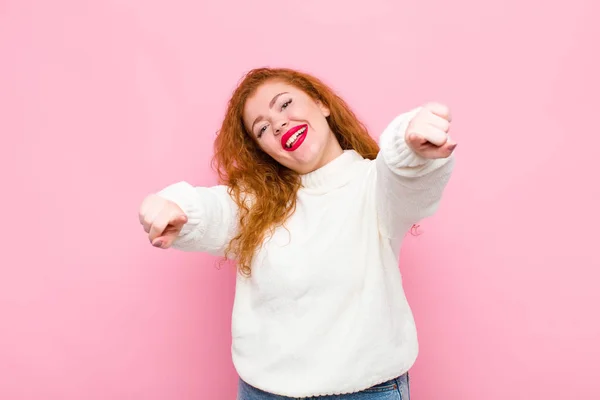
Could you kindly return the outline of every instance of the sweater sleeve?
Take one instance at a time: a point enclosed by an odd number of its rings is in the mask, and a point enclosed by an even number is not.
[[[388,238],[397,238],[403,236],[412,225],[427,217],[432,216],[437,210],[444,190],[450,178],[455,162],[454,156],[442,159],[426,159],[413,152],[405,142],[405,133],[410,120],[419,112],[418,108],[398,116],[389,124],[380,136],[380,151],[375,161],[377,174],[376,193],[377,212],[381,234]]]
[[[237,217],[237,206],[227,191],[227,187],[222,185],[211,187],[195,187],[184,181],[169,185],[156,194],[175,203],[181,208],[188,218],[188,222],[184,225],[177,239],[173,242],[172,247],[183,251],[197,251],[219,256],[223,256],[228,243],[236,235]]]

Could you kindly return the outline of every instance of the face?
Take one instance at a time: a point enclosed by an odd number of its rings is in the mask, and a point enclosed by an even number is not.
[[[247,130],[260,147],[264,151],[279,163],[299,173],[303,174],[316,170],[341,154],[342,150],[326,119],[330,115],[330,110],[296,87],[279,81],[265,82],[253,95],[247,99],[244,110],[243,119]]]

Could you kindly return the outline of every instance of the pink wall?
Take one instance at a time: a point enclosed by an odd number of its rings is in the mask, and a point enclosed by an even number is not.
[[[598,8],[596,0],[560,2],[510,0],[490,3],[476,0],[372,1],[351,3],[343,0],[289,2],[263,1],[40,1],[0,1],[0,118],[2,182],[2,247],[0,290],[0,400],[234,399],[236,377],[229,354],[233,277],[230,269],[217,270],[208,256],[160,251],[149,246],[137,221],[137,206],[146,193],[181,179],[204,185],[216,182],[209,168],[212,141],[230,92],[245,69],[266,64],[299,67],[318,74],[340,91],[377,135],[394,115],[429,99],[447,102],[454,108],[459,163],[438,215],[422,224],[423,235],[407,239],[403,258],[407,292],[414,309],[421,338],[421,354],[412,374],[413,399],[491,400],[568,398],[598,399],[600,350],[598,225],[600,221],[600,168],[594,160],[600,147],[599,111]]]

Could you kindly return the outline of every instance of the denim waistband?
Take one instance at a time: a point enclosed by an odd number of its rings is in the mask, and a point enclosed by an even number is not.
[[[406,373],[397,377],[362,390],[358,392],[341,395],[332,396],[326,395],[322,396],[318,396],[319,399],[327,400],[334,399],[354,399],[357,394],[361,394],[379,399],[385,393],[391,391],[398,391],[403,400],[409,400],[408,373]],[[238,400],[280,400],[303,399],[311,399],[316,397],[290,397],[272,394],[263,391],[250,385],[240,378],[239,386]],[[365,397],[365,399],[371,399],[371,397]],[[379,397],[375,396],[379,393]]]

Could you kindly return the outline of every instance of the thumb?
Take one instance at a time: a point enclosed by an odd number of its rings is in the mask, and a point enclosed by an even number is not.
[[[157,238],[152,242],[152,246],[163,249],[166,249],[171,247],[174,241],[177,237],[179,233],[173,232],[165,232],[165,234]]]
[[[443,153],[445,157],[449,157],[453,152],[455,149],[457,145],[457,143],[453,141],[450,140],[444,144],[440,149],[442,153]]]

